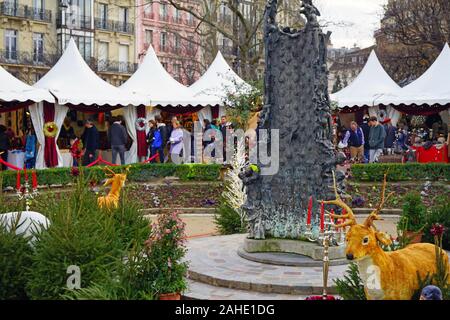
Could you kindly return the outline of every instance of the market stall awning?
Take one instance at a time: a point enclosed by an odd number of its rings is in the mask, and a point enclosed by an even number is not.
[[[151,45],[150,44],[146,55],[138,69],[120,88],[143,95],[150,100],[152,106],[169,107],[175,107],[180,106],[184,107],[191,106],[199,106],[203,105],[200,100],[195,98],[187,87],[177,81],[167,72],[158,59]]]
[[[393,96],[398,93],[401,89],[397,84],[387,73],[379,61],[375,51],[372,51],[366,64],[357,77],[348,86],[334,94],[331,95],[331,100],[337,102],[340,109],[352,109],[360,107],[368,107],[378,105],[383,97]]]
[[[199,80],[192,84],[189,88],[193,95],[198,99],[212,106],[216,106],[223,105],[229,93],[234,94],[251,90],[251,86],[236,74],[228,64],[219,51],[215,59],[205,73],[201,76]]]
[[[424,74],[414,81],[400,90],[395,95],[382,97],[379,102],[386,105],[390,104],[393,105],[397,108],[402,106],[409,109],[422,108],[426,107],[430,110],[430,106],[437,109],[445,109],[450,103],[450,47],[446,43],[441,53],[435,61]]]
[[[5,112],[14,110],[28,105],[37,102],[45,101],[53,103],[55,100],[53,96],[46,90],[35,88],[21,81],[13,76],[0,66],[0,112]]]
[[[73,39],[70,39],[69,43],[64,53],[58,61],[49,72],[34,85],[34,87],[49,90],[57,99],[60,105],[82,106],[83,108],[102,107],[109,107],[109,109],[127,106],[149,105],[150,101],[142,96],[114,86],[104,81],[94,73],[86,63],[80,54]]]

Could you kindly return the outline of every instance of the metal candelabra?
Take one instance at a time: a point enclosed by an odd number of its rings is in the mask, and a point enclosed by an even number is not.
[[[27,179],[26,179],[22,191],[22,187],[16,190],[16,193],[18,197],[19,201],[25,200],[25,206],[27,212],[28,210],[29,212],[32,201],[38,194],[37,188],[33,188],[31,192],[29,191],[30,187],[30,186]]]
[[[311,224],[306,224],[306,230],[305,235],[308,240],[312,242],[316,242],[323,247],[323,291],[322,296],[325,301],[328,295],[327,292],[328,283],[329,263],[329,246],[339,246],[344,244],[345,240],[345,232],[344,228],[336,228],[330,212],[324,213],[324,226],[317,236],[313,234]]]

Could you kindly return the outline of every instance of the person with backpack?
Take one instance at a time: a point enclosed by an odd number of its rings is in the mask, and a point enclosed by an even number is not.
[[[164,126],[160,126],[152,130],[152,140],[150,141],[151,151],[151,155],[152,157],[158,153],[159,157],[160,163],[164,163],[164,146],[163,142],[162,127]],[[154,159],[150,162],[155,163],[156,163],[156,159]]]
[[[169,130],[160,115],[155,115],[155,119],[157,126],[157,130],[155,131],[159,131],[162,141],[161,152],[159,152],[160,162],[164,164],[165,160],[164,149],[167,144],[169,137]]]

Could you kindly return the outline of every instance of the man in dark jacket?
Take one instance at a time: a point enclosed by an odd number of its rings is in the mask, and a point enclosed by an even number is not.
[[[379,156],[383,154],[384,143],[386,136],[386,132],[384,128],[378,121],[377,117],[374,116],[369,119],[370,130],[369,135],[369,142],[370,152],[369,150],[370,158],[370,163],[378,162]]]
[[[388,154],[392,154],[394,143],[396,139],[397,127],[393,126],[390,118],[386,118],[383,122],[386,134],[385,143],[384,147],[386,148],[386,153]]]
[[[364,136],[364,155],[365,159],[364,161],[365,163],[369,162],[369,149],[370,151],[369,143],[369,139],[370,127],[368,123],[369,119],[369,116],[367,115],[366,114],[363,118],[363,122],[360,127],[362,129]]]
[[[125,163],[125,158],[126,144],[128,139],[128,135],[126,129],[121,123],[121,119],[117,118],[113,118],[114,121],[108,131],[108,139],[111,145],[112,155],[112,163],[116,164],[117,155],[119,154],[120,160],[122,165],[126,164]]]
[[[83,134],[81,138],[83,143],[84,148],[85,148],[83,161],[83,165],[87,165],[96,160],[96,152],[99,146],[99,134],[97,129],[91,119],[88,119],[85,124],[85,129]]]
[[[6,133],[6,127],[2,125],[0,125],[0,151],[1,157],[6,163],[7,159],[7,155],[10,144],[9,143],[9,138],[7,134]],[[4,165],[2,165],[2,169],[5,170],[6,170],[7,167]]]

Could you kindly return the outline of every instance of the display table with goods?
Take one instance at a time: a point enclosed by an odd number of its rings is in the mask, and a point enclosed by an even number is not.
[[[25,152],[22,150],[17,149],[15,150],[9,150],[8,153],[8,162],[16,167],[21,168],[23,168],[25,163]],[[7,169],[11,170],[10,168]]]

